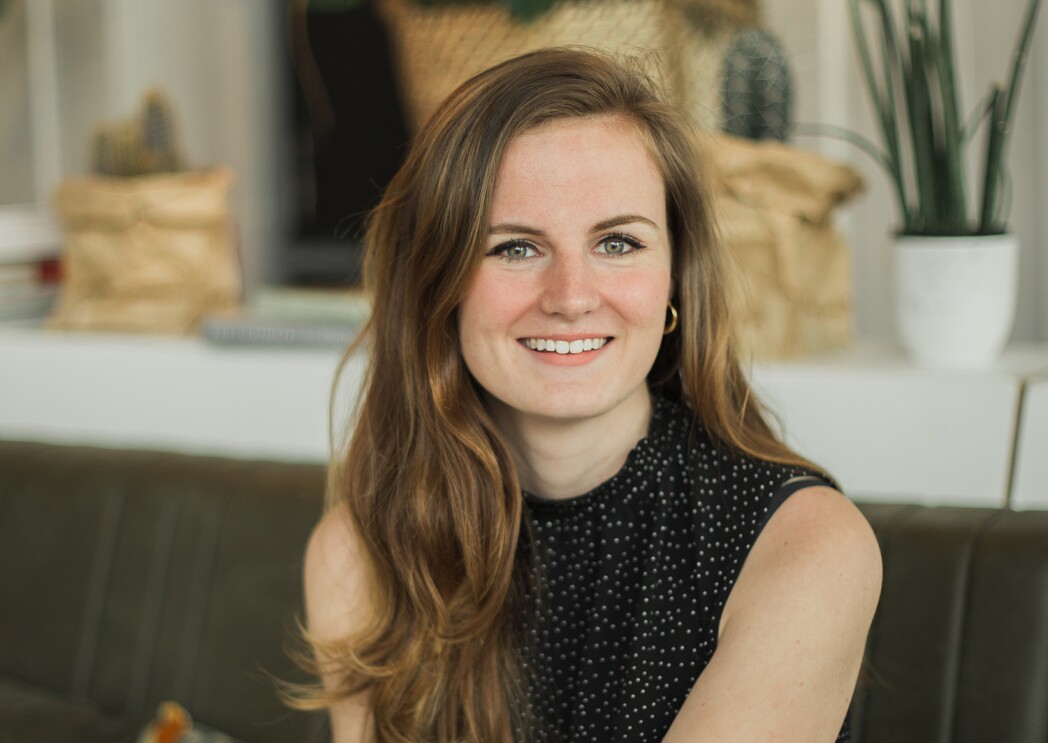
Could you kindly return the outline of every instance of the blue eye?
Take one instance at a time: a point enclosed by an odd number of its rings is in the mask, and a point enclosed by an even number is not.
[[[603,237],[598,245],[597,253],[606,254],[612,256],[621,256],[646,247],[643,243],[629,235],[621,234],[614,234]]]
[[[536,250],[534,245],[524,240],[516,239],[500,244],[488,252],[486,256],[496,256],[508,261],[512,262],[525,260],[536,255]]]

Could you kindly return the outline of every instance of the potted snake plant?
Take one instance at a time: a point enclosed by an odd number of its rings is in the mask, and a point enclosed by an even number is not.
[[[967,121],[961,117],[951,0],[939,0],[933,13],[927,0],[907,0],[898,19],[888,0],[848,0],[865,85],[874,109],[880,144],[850,133],[839,133],[871,154],[887,173],[899,218],[893,245],[896,320],[901,342],[918,365],[942,368],[980,367],[993,362],[1005,347],[1014,320],[1018,270],[1018,242],[1008,223],[1007,157],[1014,112],[1041,0],[1027,1],[1005,84],[994,83]],[[984,148],[977,173],[967,173],[966,152],[981,131]]]

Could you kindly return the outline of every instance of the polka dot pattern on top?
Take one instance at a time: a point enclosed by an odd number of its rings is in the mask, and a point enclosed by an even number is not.
[[[675,403],[655,398],[648,436],[638,443],[617,475],[588,493],[568,500],[546,501],[525,493],[539,566],[540,609],[528,629],[538,687],[534,704],[545,728],[538,737],[547,741],[660,742],[716,648],[720,615],[744,561],[770,514],[792,492],[813,484],[830,484],[803,469],[764,462],[716,448],[690,411]],[[847,721],[837,741],[850,740]],[[807,479],[785,484],[802,475]]]

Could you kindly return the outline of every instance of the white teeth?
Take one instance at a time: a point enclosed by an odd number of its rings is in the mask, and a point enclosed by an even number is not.
[[[560,354],[577,354],[602,348],[607,342],[607,338],[589,338],[570,341],[535,338],[524,339],[524,344],[529,348],[536,351],[553,352]]]

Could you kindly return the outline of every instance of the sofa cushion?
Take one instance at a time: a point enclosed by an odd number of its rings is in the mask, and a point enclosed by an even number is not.
[[[1048,511],[1002,512],[981,533],[973,554],[969,592],[958,669],[956,715],[953,739],[959,743],[1048,740]]]
[[[871,504],[862,507],[880,541],[884,565],[884,586],[868,642],[863,672],[853,707],[854,743],[889,741],[893,743],[1016,743],[1048,739],[1048,512]]]
[[[118,743],[134,741],[144,722],[143,717],[116,717],[105,714],[88,702],[71,700],[39,688],[34,688],[12,679],[0,678],[0,743],[25,743],[33,741],[66,741],[80,743]]]
[[[278,700],[273,679],[301,679],[285,652],[294,639],[295,620],[301,611],[301,566],[307,537],[321,510],[325,473],[321,466],[230,460],[204,457],[0,442],[0,565],[0,593],[6,605],[0,616],[0,634],[19,641],[0,643],[0,674],[60,696],[90,701],[101,713],[118,717],[149,717],[161,700],[175,700],[191,711],[197,721],[251,743],[305,740],[323,716],[292,713]]]

